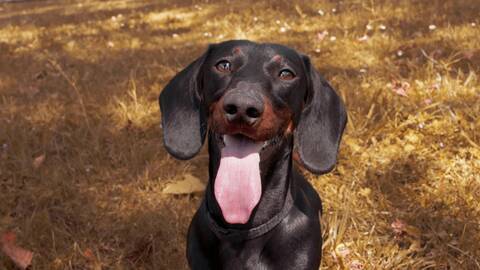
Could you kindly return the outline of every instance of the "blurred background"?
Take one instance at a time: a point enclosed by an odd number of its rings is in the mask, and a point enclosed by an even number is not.
[[[347,105],[349,120],[336,169],[324,176],[306,175],[324,200],[323,231],[324,239],[322,269],[480,269],[480,77],[480,2],[476,0],[431,0],[271,1],[230,1],[226,0],[168,1],[119,0],[111,1],[5,1],[0,2],[0,233],[15,233],[19,246],[34,252],[31,269],[186,269],[185,249],[186,233],[190,220],[200,201],[207,176],[207,153],[205,149],[193,160],[181,163],[168,156],[162,144],[158,95],[169,79],[203,52],[209,44],[231,39],[243,39],[284,44],[309,55],[315,65],[340,93]],[[14,263],[0,252],[0,269],[14,269]]]

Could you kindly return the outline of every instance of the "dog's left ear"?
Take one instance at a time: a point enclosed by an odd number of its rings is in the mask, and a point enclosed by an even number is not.
[[[176,75],[165,87],[160,95],[159,100],[162,116],[163,139],[165,147],[170,154],[176,158],[183,160],[189,159],[196,155],[200,150],[204,142],[207,130],[206,113],[201,101],[201,76],[200,72],[204,62],[208,55],[210,47],[205,53]]]
[[[315,69],[311,64],[310,59],[306,56],[302,55],[307,73],[307,91],[304,107],[294,134],[295,142],[295,146],[301,161],[306,169],[313,173],[320,174],[326,173],[332,170],[336,163],[339,144],[347,121],[347,116],[344,104],[333,88],[329,84]]]

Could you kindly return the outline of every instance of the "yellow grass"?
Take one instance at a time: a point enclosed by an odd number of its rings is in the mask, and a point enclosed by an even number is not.
[[[307,175],[324,200],[323,232],[324,241],[322,269],[480,269],[480,37],[480,4],[477,0],[385,1],[283,1],[115,1],[33,1],[0,5],[0,230],[17,232],[20,245],[35,252],[33,269],[183,269],[187,267],[184,253],[186,229],[202,195],[168,195],[161,192],[167,183],[189,173],[206,181],[207,159],[206,150],[189,162],[180,162],[168,157],[162,145],[157,96],[168,80],[202,52],[208,44],[235,38],[282,43],[310,55],[314,63],[343,96],[349,111],[349,122],[342,145],[337,168],[326,176]],[[0,269],[14,269],[13,263],[0,254]],[[396,95],[392,89],[402,84],[407,88],[407,97]],[[317,34],[329,32],[322,40]]]

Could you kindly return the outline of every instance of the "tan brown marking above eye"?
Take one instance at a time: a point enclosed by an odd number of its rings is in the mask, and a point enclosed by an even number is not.
[[[235,47],[232,52],[235,54],[237,54],[241,53],[241,49],[239,47]]]
[[[277,63],[281,63],[283,59],[282,56],[278,55],[274,55],[276,56],[273,56],[272,60]]]

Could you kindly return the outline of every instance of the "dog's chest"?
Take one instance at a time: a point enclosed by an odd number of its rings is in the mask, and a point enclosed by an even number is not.
[[[236,242],[225,241],[220,243],[218,251],[219,258],[222,264],[222,269],[265,269],[261,267],[265,264],[265,258],[263,257],[263,253],[266,247],[266,243],[260,239],[254,239],[256,240],[245,241],[240,243]],[[240,266],[242,268],[235,268]]]

